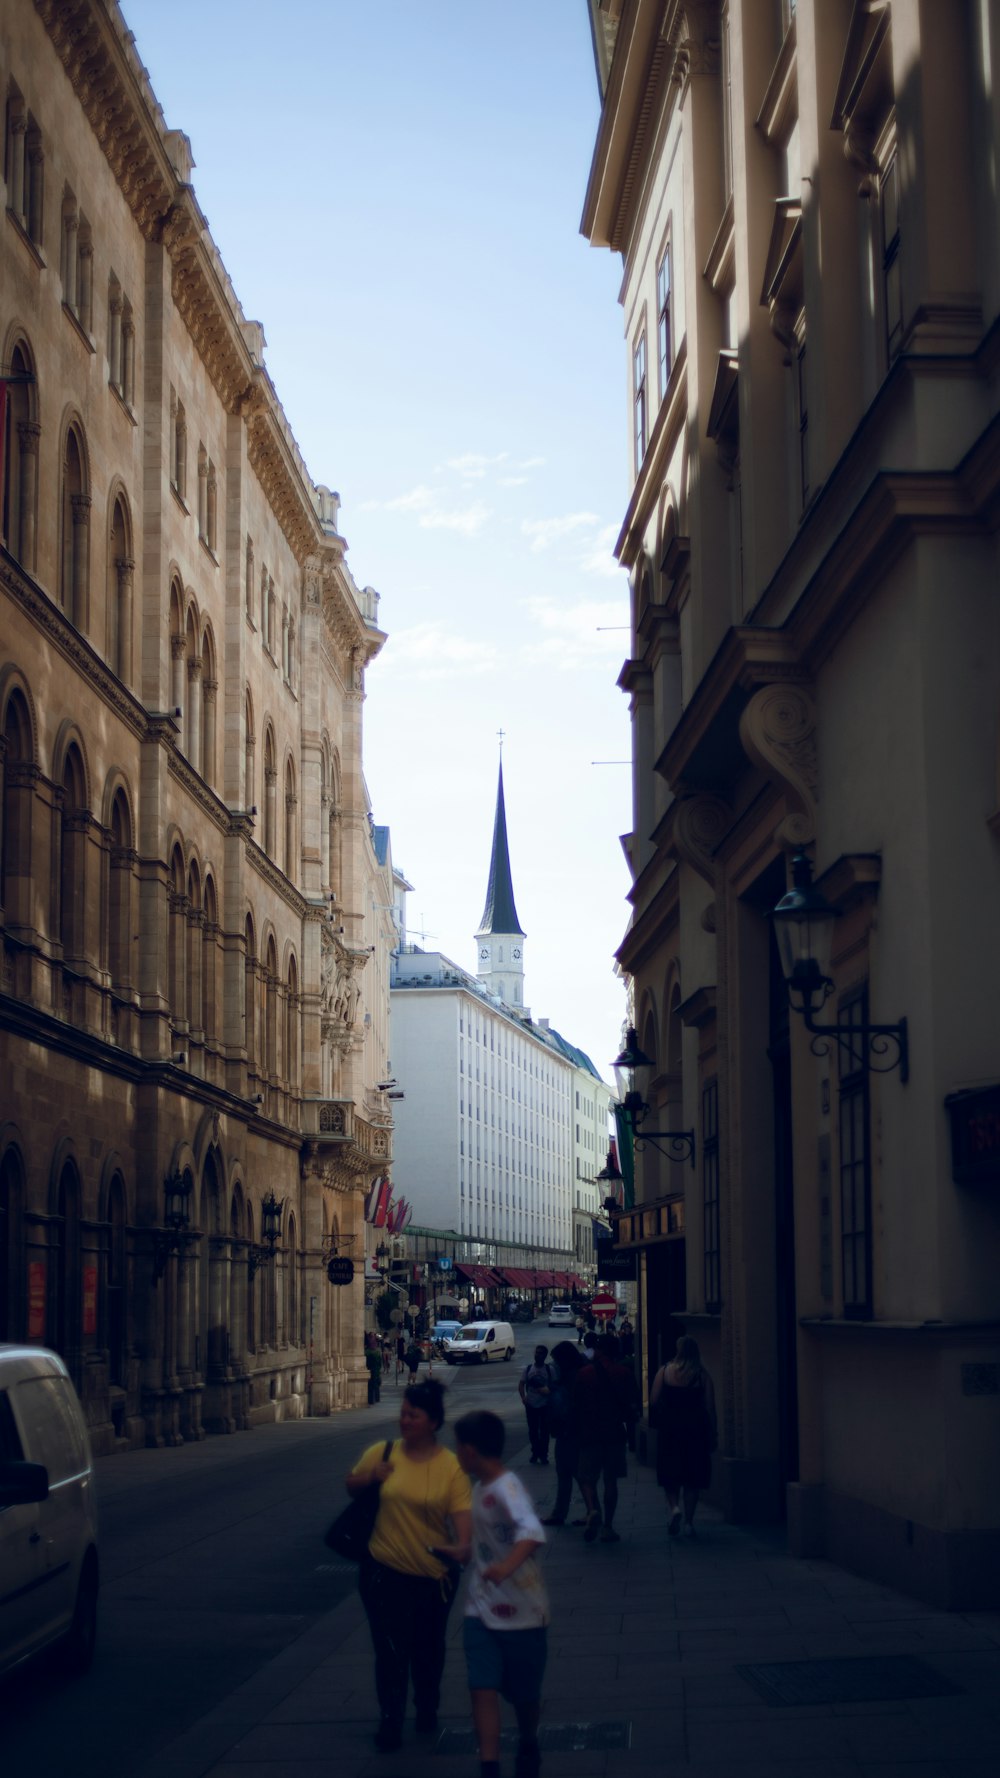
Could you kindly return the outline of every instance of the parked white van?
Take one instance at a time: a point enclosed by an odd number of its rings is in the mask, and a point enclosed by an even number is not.
[[[469,1323],[445,1344],[445,1355],[447,1363],[473,1362],[484,1363],[494,1359],[510,1360],[514,1356],[515,1342],[512,1326],[509,1322],[488,1320]]]
[[[52,1643],[63,1643],[67,1664],[79,1673],[89,1668],[95,1647],[99,1577],[93,1472],[86,1428],[80,1404],[63,1360],[54,1353],[37,1347],[0,1344],[0,1675]]]

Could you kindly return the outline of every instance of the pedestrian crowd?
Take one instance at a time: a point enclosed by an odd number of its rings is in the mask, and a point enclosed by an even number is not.
[[[346,1479],[348,1493],[356,1499],[378,1489],[374,1525],[360,1565],[359,1589],[372,1637],[380,1718],[374,1744],[383,1752],[400,1747],[411,1682],[417,1734],[436,1733],[448,1619],[463,1567],[469,1565],[462,1638],[482,1778],[499,1778],[500,1697],[514,1706],[519,1734],[514,1778],[537,1778],[540,1769],[539,1726],[549,1607],[535,1556],[550,1528],[581,1524],[585,1543],[621,1541],[613,1521],[641,1406],[633,1366],[634,1334],[626,1317],[618,1334],[578,1326],[578,1340],[536,1347],[517,1384],[527,1420],[532,1465],[547,1466],[554,1448],[556,1491],[552,1510],[542,1520],[522,1482],[503,1462],[505,1427],[499,1416],[484,1410],[465,1414],[454,1424],[455,1451],[443,1444],[444,1388],[434,1379],[416,1380],[422,1353],[416,1341],[398,1340],[397,1359],[411,1374],[401,1402],[398,1440],[368,1446]],[[650,1389],[650,1423],[657,1429],[657,1478],[666,1495],[669,1536],[693,1535],[698,1494],[707,1486],[716,1433],[714,1392],[694,1339],[680,1337],[674,1358],[657,1371]],[[570,1520],[574,1485],[582,1498],[580,1515]]]

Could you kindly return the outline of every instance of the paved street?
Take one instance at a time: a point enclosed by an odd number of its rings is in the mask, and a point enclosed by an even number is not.
[[[4,1773],[49,1778],[109,1773],[129,1778],[347,1778],[476,1778],[455,1610],[439,1742],[432,1749],[410,1737],[398,1755],[376,1755],[370,1741],[375,1715],[369,1643],[352,1573],[327,1560],[317,1541],[353,1452],[391,1426],[394,1388],[378,1409],[109,1461],[101,1466],[106,1568],[101,1653],[90,1679],[70,1685],[39,1673],[2,1693]],[[765,1778],[991,1778],[1000,1765],[1000,1614],[942,1614],[822,1562],[797,1563],[784,1554],[782,1533],[737,1530],[707,1514],[698,1542],[670,1542],[652,1472],[634,1468],[622,1490],[621,1544],[583,1546],[580,1530],[555,1531],[544,1558],[553,1604],[544,1770],[554,1778],[648,1778]],[[451,1416],[475,1400],[504,1409],[510,1424],[512,1461],[542,1505],[552,1496],[554,1473],[530,1468],[513,1366],[452,1374]],[[547,1334],[537,1327],[520,1331],[522,1349]]]

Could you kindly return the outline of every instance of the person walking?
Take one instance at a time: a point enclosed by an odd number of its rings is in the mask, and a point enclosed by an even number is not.
[[[695,1537],[694,1518],[700,1492],[710,1484],[711,1455],[717,1444],[717,1421],[713,1382],[701,1362],[699,1347],[693,1338],[682,1335],[677,1340],[675,1357],[658,1371],[650,1391],[650,1420],[657,1432],[657,1481],[665,1490],[668,1518],[668,1533],[676,1538],[683,1523],[686,1536]]]
[[[633,1358],[635,1350],[635,1339],[633,1326],[627,1314],[622,1319],[619,1330],[620,1351],[622,1359],[627,1362]]]
[[[531,1451],[530,1463],[547,1467],[550,1432],[549,1425],[549,1399],[553,1378],[547,1362],[548,1348],[540,1344],[535,1349],[533,1361],[525,1366],[518,1384],[519,1395],[525,1408]]]
[[[570,1508],[579,1452],[579,1432],[572,1406],[573,1384],[586,1362],[578,1347],[567,1340],[559,1343],[550,1354],[549,1364],[554,1373],[549,1396],[549,1426],[554,1439],[554,1450],[557,1485],[556,1499],[550,1514],[541,1521],[544,1526],[561,1526],[566,1524]]]
[[[399,1748],[411,1675],[418,1734],[436,1731],[448,1614],[458,1585],[455,1570],[430,1552],[429,1546],[468,1542],[471,1536],[471,1487],[454,1454],[437,1440],[444,1421],[444,1392],[440,1382],[429,1380],[406,1387],[400,1409],[400,1438],[393,1442],[389,1460],[383,1461],[384,1441],[368,1446],[346,1479],[347,1491],[354,1496],[375,1483],[380,1484],[378,1511],[369,1549],[360,1567],[359,1592],[369,1622],[375,1657],[375,1680],[381,1716],[374,1743],[381,1752]]]
[[[635,1383],[631,1373],[618,1362],[618,1340],[610,1333],[597,1337],[594,1359],[579,1371],[572,1393],[572,1409],[581,1436],[576,1472],[586,1504],[587,1513],[584,1540],[590,1544],[600,1535],[602,1542],[621,1541],[613,1523],[618,1500],[618,1481],[626,1476],[629,1430],[636,1418]],[[603,1524],[598,1488],[603,1483]]]
[[[417,1382],[417,1375],[423,1355],[420,1346],[415,1337],[411,1336],[410,1343],[405,1347],[404,1362],[409,1374],[411,1384]]]
[[[407,1345],[405,1334],[401,1330],[395,1340],[396,1364],[396,1380],[405,1368]]]
[[[539,1726],[542,1682],[546,1663],[549,1605],[534,1554],[546,1539],[534,1505],[522,1482],[502,1462],[506,1428],[498,1415],[482,1409],[462,1416],[455,1424],[456,1450],[463,1470],[473,1479],[471,1543],[441,1552],[462,1561],[472,1557],[463,1633],[474,1726],[479,1750],[481,1778],[500,1778],[501,1695],[514,1705],[520,1740],[515,1757],[515,1778],[537,1778],[540,1770]]]

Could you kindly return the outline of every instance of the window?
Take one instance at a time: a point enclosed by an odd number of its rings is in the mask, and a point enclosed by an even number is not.
[[[645,332],[639,336],[633,355],[633,391],[635,470],[638,475],[645,455],[647,440],[647,373]]]
[[[79,630],[86,629],[89,600],[90,514],[91,503],[82,433],[74,423],[67,432],[62,470],[60,594],[62,609]]]
[[[112,272],[109,284],[108,348],[109,384],[131,412],[134,406],[135,364],[135,331],[132,304],[124,294],[116,275]]]
[[[44,156],[41,133],[22,96],[12,84],[10,89],[7,110],[6,154],[5,165],[8,209],[35,246],[42,246]]]
[[[217,518],[218,498],[216,468],[203,443],[199,443],[198,455],[198,528],[199,540],[215,555],[217,546]]]
[[[186,413],[183,403],[178,400],[171,388],[171,407],[170,476],[172,488],[183,502],[186,497],[187,439]]]
[[[37,385],[27,343],[20,342],[11,349],[6,390],[0,392],[0,422],[3,452],[3,539],[10,554],[29,570],[34,569],[37,516],[37,471],[40,428],[35,419]]]
[[[898,157],[894,144],[879,183],[880,198],[881,256],[886,346],[890,364],[898,353],[902,338],[903,325],[900,274],[900,253]]]
[[[840,1062],[839,1103],[839,1155],[843,1294],[844,1316],[867,1317],[872,1309],[871,1198],[871,1166],[869,1124],[869,1081],[864,1040],[857,1038],[838,1042]],[[843,1025],[867,1020],[867,993],[864,988],[840,1004],[837,1023]]]
[[[668,239],[657,269],[657,339],[658,361],[658,390],[660,401],[664,398],[672,367],[672,291],[671,244]]]
[[[93,286],[93,249],[90,225],[79,211],[76,198],[67,186],[64,196],[62,216],[61,275],[64,305],[74,316],[89,336],[92,326]]]
[[[246,541],[245,568],[245,606],[246,614],[252,625],[253,621],[254,571],[254,551],[252,539],[248,534]]]
[[[132,555],[130,521],[124,498],[119,495],[114,501],[108,551],[106,595],[106,608],[108,643],[107,650],[108,664],[125,684],[131,684],[133,588],[135,563]]]
[[[704,1287],[705,1307],[708,1312],[717,1313],[721,1305],[720,1231],[719,1208],[719,1158],[718,1083],[714,1078],[705,1084],[702,1096],[702,1155],[704,1234]]]

